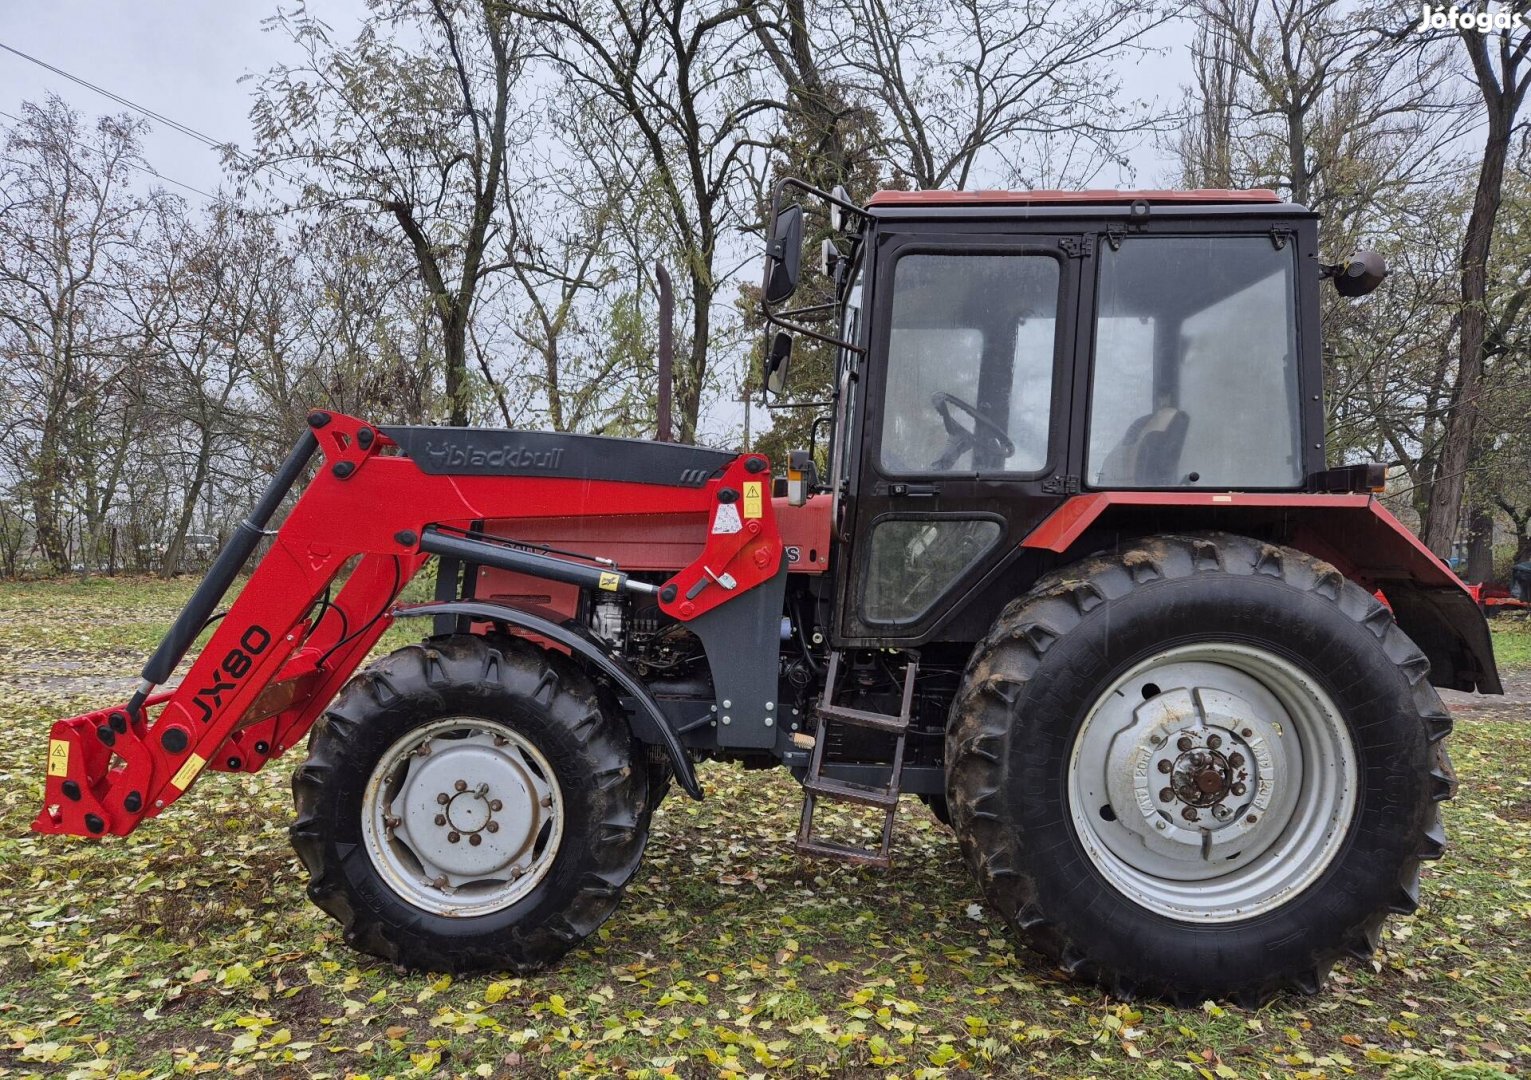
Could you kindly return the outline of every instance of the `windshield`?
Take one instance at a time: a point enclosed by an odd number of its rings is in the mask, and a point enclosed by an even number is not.
[[[1277,248],[1269,236],[1211,236],[1207,237],[1127,237],[1115,248],[1101,244],[1087,470],[1088,484],[1103,488],[1206,487],[1281,488],[1300,485],[1301,469],[1293,247]]]
[[[881,465],[888,474],[1035,472],[1046,464],[1060,267],[1054,257],[1038,254],[906,254],[896,262],[882,425]]]

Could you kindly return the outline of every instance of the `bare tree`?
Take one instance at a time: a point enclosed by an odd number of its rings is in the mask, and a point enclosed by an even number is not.
[[[270,20],[306,50],[307,62],[300,67],[277,67],[261,79],[253,118],[258,144],[253,157],[230,151],[227,161],[244,177],[279,195],[300,178],[295,205],[333,215],[390,218],[411,255],[431,310],[438,323],[449,419],[460,426],[469,419],[468,335],[480,284],[507,264],[502,256],[513,226],[502,210],[508,147],[526,134],[516,131],[511,101],[524,65],[519,24],[495,0],[386,0],[378,3],[354,41],[340,45],[302,3]]]
[[[751,204],[745,182],[747,158],[764,146],[754,127],[783,104],[759,87],[751,50],[755,39],[749,17],[756,0],[639,0],[635,3],[507,0],[506,9],[553,32],[543,53],[562,75],[572,95],[581,103],[580,118],[595,140],[625,164],[629,181],[638,204],[633,211],[661,222],[674,255],[683,270],[691,319],[689,341],[676,369],[676,410],[680,440],[693,441],[709,374],[709,352],[714,330],[714,305],[725,282],[719,266],[720,245],[729,229],[738,227]]]
[[[1486,129],[1473,200],[1460,257],[1460,315],[1453,402],[1445,427],[1444,445],[1431,492],[1429,511],[1422,538],[1438,554],[1448,554],[1457,534],[1469,464],[1481,414],[1487,350],[1491,342],[1487,303],[1489,261],[1503,194],[1507,160],[1515,134],[1527,126],[1521,112],[1531,80],[1531,26],[1490,33],[1469,28],[1459,31],[1482,99]]]
[[[1162,122],[1144,103],[1126,100],[1116,69],[1126,57],[1145,50],[1145,36],[1171,16],[1172,6],[1152,0],[1110,0],[1104,3],[991,0],[936,0],[920,4],[881,0],[829,0],[816,6],[815,37],[829,43],[822,51],[827,72],[874,105],[881,118],[885,173],[921,188],[966,187],[976,180],[1026,186],[1087,182],[1109,163],[1124,168],[1123,142],[1130,134],[1152,130]]]
[[[0,351],[7,361],[5,377],[17,410],[5,451],[22,483],[39,547],[56,570],[72,566],[71,518],[83,526],[85,544],[92,545],[118,491],[117,481],[134,425],[132,388],[137,372],[128,333],[116,313],[124,288],[131,288],[133,250],[156,196],[134,193],[130,179],[144,167],[138,150],[142,126],[122,117],[104,117],[91,128],[56,95],[40,105],[25,103],[19,123],[6,134],[0,180],[7,201],[0,215]]]

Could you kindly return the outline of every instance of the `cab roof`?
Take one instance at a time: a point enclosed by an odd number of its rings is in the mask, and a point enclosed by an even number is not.
[[[867,207],[917,207],[928,208],[990,206],[1033,206],[1089,204],[1100,205],[1129,205],[1134,203],[1215,204],[1243,203],[1278,204],[1283,200],[1272,190],[1203,188],[1180,190],[1134,190],[1102,189],[1069,191],[1061,190],[982,190],[960,191],[935,190],[913,191],[886,190],[875,192],[867,202]]]

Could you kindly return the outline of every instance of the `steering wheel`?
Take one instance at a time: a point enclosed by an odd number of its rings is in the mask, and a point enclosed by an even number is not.
[[[1007,431],[994,421],[980,413],[976,407],[945,391],[938,391],[931,396],[931,404],[940,416],[950,440],[946,448],[931,468],[937,471],[949,470],[959,457],[968,450],[993,450],[1003,459],[1009,459],[1017,450]],[[972,418],[973,428],[964,428],[949,412],[952,405]]]

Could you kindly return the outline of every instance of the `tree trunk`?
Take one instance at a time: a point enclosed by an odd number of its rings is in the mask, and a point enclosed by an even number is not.
[[[451,311],[442,319],[443,331],[443,348],[445,367],[445,387],[449,408],[449,423],[453,426],[466,426],[468,422],[467,405],[467,321],[465,313],[455,303]]]
[[[1493,545],[1494,519],[1491,511],[1483,507],[1476,507],[1472,512],[1469,525],[1469,545],[1464,579],[1470,582],[1484,582],[1493,579]]]
[[[1438,555],[1448,555],[1457,530],[1479,414],[1485,361],[1487,269],[1496,219],[1502,199],[1505,167],[1516,115],[1528,85],[1518,72],[1518,60],[1512,61],[1508,38],[1504,42],[1502,71],[1495,72],[1486,41],[1501,39],[1467,29],[1462,34],[1487,111],[1487,132],[1472,210],[1469,218],[1460,261],[1461,301],[1458,362],[1453,398],[1445,422],[1445,434],[1422,539]]]

